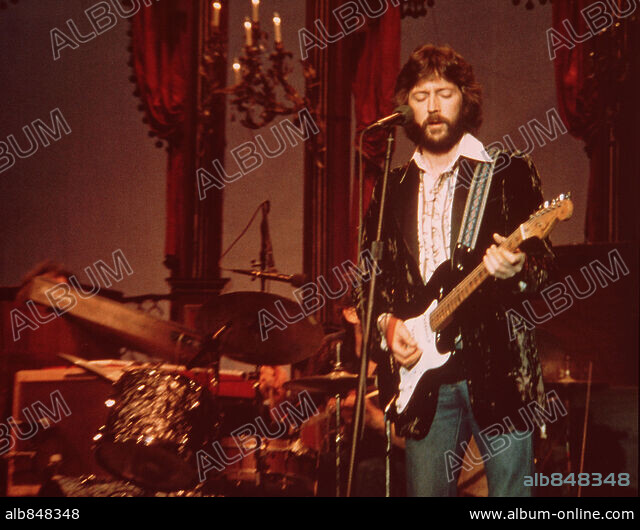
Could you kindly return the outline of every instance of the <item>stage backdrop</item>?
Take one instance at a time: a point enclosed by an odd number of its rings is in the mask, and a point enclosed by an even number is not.
[[[62,3],[25,0],[0,12],[0,41],[4,52],[0,57],[2,111],[0,115],[0,142],[13,134],[24,151],[30,146],[22,127],[39,119],[51,125],[50,111],[58,110],[72,131],[49,143],[0,174],[0,285],[14,285],[31,266],[44,258],[58,259],[77,272],[101,260],[112,264],[112,253],[120,248],[135,273],[114,286],[129,295],[151,292],[167,292],[164,266],[165,193],[166,153],[154,146],[154,140],[149,138],[129,82],[127,22],[119,16],[116,25],[75,48],[62,47],[58,61],[53,59],[50,30],[57,28],[69,33],[68,20],[85,36],[93,30],[84,12],[99,3],[92,0],[72,0]],[[485,123],[479,135],[484,142],[501,141],[508,134],[519,148],[526,144],[519,127],[529,128],[533,119],[547,126],[548,114],[557,107],[553,70],[546,45],[546,30],[552,25],[549,5],[529,11],[500,0],[487,0],[480,3],[441,0],[425,18],[402,20],[402,62],[417,45],[426,42],[449,43],[471,61],[485,89]],[[236,237],[257,205],[265,199],[271,199],[271,230],[276,266],[285,273],[302,270],[303,148],[299,144],[225,188],[223,248]],[[533,156],[542,175],[545,195],[549,197],[572,189],[576,207],[574,219],[555,230],[553,243],[582,243],[588,166],[581,143],[567,134],[534,149]],[[282,15],[284,44],[300,59],[298,33],[305,25],[304,3],[279,0],[262,0],[261,15],[268,31],[274,10]],[[259,232],[256,225],[223,261],[223,266],[248,268],[250,260],[258,256]],[[276,142],[270,130],[251,131],[232,121],[229,112],[226,166],[230,174],[238,169],[228,153],[260,132],[272,148]],[[230,4],[230,57],[239,52],[243,38],[241,23],[250,12],[250,1],[237,0]],[[234,275],[226,290],[256,289],[258,284]],[[411,148],[401,133],[395,159],[399,164],[410,155]],[[298,67],[292,81],[302,90],[302,76]],[[287,285],[273,286],[275,293],[291,294]]]
[[[34,264],[47,258],[60,261],[86,281],[83,270],[99,260],[113,266],[112,253],[120,249],[134,272],[112,287],[131,295],[152,292],[168,292],[164,280],[167,275],[162,264],[164,256],[166,156],[147,135],[129,77],[128,21],[118,16],[114,26],[88,39],[93,29],[83,11],[97,4],[95,0],[40,1],[26,0],[0,11],[0,68],[1,84],[0,141],[7,142],[8,135],[14,135],[21,148],[26,151],[30,140],[22,128],[39,119],[52,128],[51,112],[57,109],[70,130],[68,134],[60,127],[59,139],[46,146],[38,140],[38,150],[27,158],[16,160],[14,165],[0,174],[0,285],[15,285]],[[69,46],[59,49],[59,58],[54,60],[50,33],[55,27],[70,36],[67,20],[89,40],[73,49]]]

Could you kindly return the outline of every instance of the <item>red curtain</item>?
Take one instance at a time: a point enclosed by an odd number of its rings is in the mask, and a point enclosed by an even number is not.
[[[584,114],[585,106],[581,98],[584,93],[585,85],[585,56],[587,52],[583,43],[577,43],[572,46],[557,41],[558,46],[555,50],[556,55],[554,60],[557,97],[560,114],[570,133],[577,138],[586,141],[588,140],[587,127]],[[567,0],[553,3],[552,17],[553,29],[563,37],[557,37],[564,42],[564,36],[572,44],[572,40],[568,33],[567,25],[574,29],[577,35],[584,35],[589,33],[585,20],[581,15],[581,11],[595,0]],[[600,193],[603,184],[596,177],[596,168],[600,165],[598,161],[593,159],[593,152],[589,149],[591,162],[588,195],[588,210],[585,231],[587,240],[594,240],[594,233],[604,220],[602,216],[606,210],[606,197]]]
[[[188,178],[185,125],[189,98],[190,79],[192,75],[193,45],[192,22],[198,2],[174,2],[166,1],[140,10],[132,19],[132,62],[139,93],[152,134],[168,142],[167,201],[167,219],[165,249],[165,255],[178,257],[181,253],[181,240],[182,224],[185,218],[185,191],[184,179]]]
[[[585,82],[585,47],[580,43],[571,48],[567,45],[559,45],[555,50],[556,56],[554,60],[557,96],[560,114],[571,134],[580,139],[585,139],[585,133],[580,98]],[[569,24],[579,35],[587,34],[588,30],[585,20],[580,13],[587,5],[592,4],[595,0],[567,0],[553,3],[552,17],[554,30],[570,40],[565,24]]]
[[[400,68],[401,34],[401,9],[389,6],[388,12],[380,18],[371,20],[361,35],[359,45],[361,50],[352,86],[354,99],[356,126],[355,151],[358,160],[360,132],[367,126],[378,119],[392,113],[394,108],[393,99],[395,84]],[[363,147],[364,167],[364,211],[366,211],[375,181],[382,172],[386,147],[387,132],[377,131],[366,135]],[[352,192],[351,225],[354,236],[353,247],[357,253],[357,240],[359,202],[358,164],[356,160],[356,177]]]
[[[604,4],[595,0],[564,0],[553,3],[553,28],[557,33],[553,42],[556,55],[554,59],[559,110],[570,133],[583,141],[590,160],[590,174],[588,192],[585,237],[588,242],[609,241],[633,237],[634,231],[628,228],[629,222],[625,220],[625,203],[636,185],[627,178],[634,168],[630,161],[637,153],[636,147],[628,143],[628,139],[633,137],[637,128],[630,116],[637,107],[637,91],[628,73],[633,70],[632,57],[637,56],[637,47],[633,43],[638,30],[634,17],[619,17],[616,13],[622,12],[627,2],[615,2],[616,9],[612,11],[611,2]],[[598,3],[607,16],[598,17],[599,25],[608,18],[612,21],[605,29],[594,34],[582,10]],[[598,14],[598,6],[593,11]]]

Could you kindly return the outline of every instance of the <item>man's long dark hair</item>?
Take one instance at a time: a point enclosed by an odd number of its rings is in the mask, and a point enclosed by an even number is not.
[[[463,94],[462,113],[462,125],[465,131],[476,134],[482,123],[482,92],[481,87],[476,80],[471,66],[463,57],[448,46],[438,46],[427,44],[416,49],[402,69],[397,79],[394,99],[397,106],[407,104],[410,91],[420,82],[434,76],[442,78],[457,85]]]

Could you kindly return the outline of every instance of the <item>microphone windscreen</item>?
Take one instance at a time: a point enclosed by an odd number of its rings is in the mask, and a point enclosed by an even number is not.
[[[399,113],[403,115],[403,120],[401,123],[402,126],[409,124],[413,121],[414,117],[414,113],[410,106],[406,105],[402,105],[394,109],[394,113]]]

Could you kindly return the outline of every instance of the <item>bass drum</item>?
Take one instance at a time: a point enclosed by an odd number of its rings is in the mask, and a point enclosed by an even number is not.
[[[94,448],[97,462],[113,475],[152,491],[170,492],[192,489],[199,481],[196,453],[209,441],[215,438],[219,415],[218,407],[207,388],[183,375],[158,369],[136,369],[125,373],[115,384],[115,396],[104,403],[109,410],[107,422],[94,438]]]

